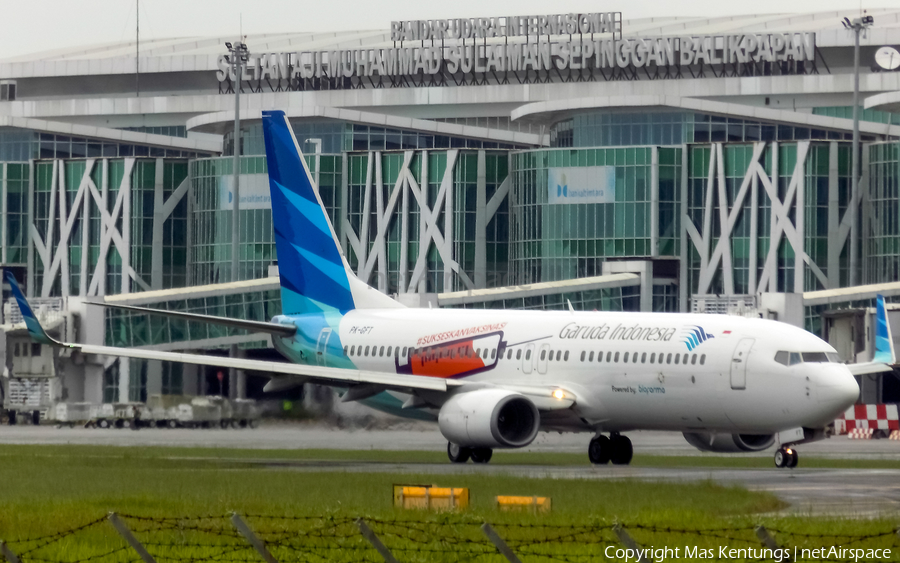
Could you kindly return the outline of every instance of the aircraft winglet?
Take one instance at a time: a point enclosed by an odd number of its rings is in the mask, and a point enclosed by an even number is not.
[[[53,339],[46,333],[34,314],[19,286],[11,270],[4,270],[4,277],[10,286],[24,320],[30,336],[34,340],[42,344],[55,345],[60,345],[60,343]]]
[[[875,353],[873,357],[873,362],[882,362],[888,364],[892,364],[896,363],[891,334],[890,327],[887,316],[884,298],[881,294],[877,296],[875,331]]]

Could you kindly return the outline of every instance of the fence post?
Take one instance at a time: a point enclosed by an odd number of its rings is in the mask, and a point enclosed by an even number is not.
[[[246,523],[237,513],[233,513],[231,520],[233,525],[252,546],[267,563],[279,563],[271,554],[266,547],[263,541],[257,537],[250,527]]]
[[[620,542],[628,548],[635,551],[635,553],[641,553],[639,563],[653,563],[644,556],[640,546],[634,541],[623,527],[617,524],[613,528],[613,530],[617,536]]]
[[[0,540],[0,553],[4,556],[8,563],[20,563],[20,561],[14,552],[11,551],[5,541]]]
[[[506,543],[488,523],[484,523],[481,527],[482,531],[504,557],[511,563],[521,563],[521,561]]]
[[[781,549],[775,540],[771,537],[766,529],[762,525],[758,525],[755,530],[757,537],[762,541],[765,546],[774,552],[777,550]],[[793,560],[789,556],[782,559],[782,563],[789,563]]]
[[[378,552],[382,557],[386,563],[399,563],[388,549],[368,526],[365,522],[363,518],[358,518],[356,521],[357,526],[363,536]]]
[[[125,523],[121,520],[115,512],[110,512],[107,519],[116,530],[137,553],[145,563],[156,563],[155,559],[147,551],[132,533]]]

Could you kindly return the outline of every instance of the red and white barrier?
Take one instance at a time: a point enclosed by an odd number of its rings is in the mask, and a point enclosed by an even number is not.
[[[896,430],[892,431],[889,437],[890,440],[900,440],[900,430]]]
[[[848,439],[863,439],[867,440],[872,439],[874,433],[874,429],[852,429],[847,434]]]
[[[858,404],[852,406],[835,421],[835,433],[839,435],[847,434],[849,438],[864,439],[870,439],[875,430],[882,430],[884,435],[890,432],[892,436],[900,430],[900,415],[897,404]],[[866,430],[869,435],[865,437],[859,432],[853,433],[858,430]]]

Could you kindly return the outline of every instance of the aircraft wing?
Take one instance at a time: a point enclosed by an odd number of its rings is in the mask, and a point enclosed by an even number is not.
[[[176,362],[262,372],[270,375],[272,379],[266,386],[267,391],[289,388],[308,381],[326,385],[354,388],[359,387],[358,397],[363,398],[382,390],[392,390],[408,392],[421,391],[447,392],[469,386],[473,389],[488,386],[504,388],[527,395],[535,404],[539,410],[553,410],[568,408],[574,404],[574,394],[555,387],[530,386],[526,387],[495,385],[484,382],[472,383],[462,380],[415,375],[397,374],[368,370],[347,369],[330,367],[195,354],[61,342],[49,336],[38,321],[11,272],[7,270],[4,275],[11,287],[30,335],[37,342],[78,351],[83,354],[98,355]]]

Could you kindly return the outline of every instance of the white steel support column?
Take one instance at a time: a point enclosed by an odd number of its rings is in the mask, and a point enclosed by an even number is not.
[[[401,215],[400,219],[401,223],[400,259],[398,268],[399,272],[398,285],[398,293],[406,292],[408,288],[409,270],[409,258],[408,254],[409,236],[409,193],[408,182],[403,182],[399,185],[401,201]]]
[[[729,207],[726,189],[724,158],[724,152],[722,143],[715,144],[717,169],[719,226],[721,235],[717,244],[717,251],[721,246],[721,257],[725,294],[734,295],[733,266],[730,235],[733,224],[729,220]],[[736,197],[734,204],[734,212],[740,212],[743,197]],[[717,261],[713,257],[711,267]],[[746,190],[746,181],[742,193]]]
[[[792,243],[794,247],[794,292],[800,294],[804,292],[805,273],[804,260],[805,254],[805,194],[806,190],[805,173],[805,158],[801,159],[801,146],[798,142],[798,153],[792,183],[796,182],[795,228],[798,236]],[[785,203],[790,205],[789,201]],[[807,149],[809,144],[807,141]]]
[[[63,295],[70,296],[69,255],[69,231],[66,224],[68,220],[67,199],[67,190],[64,161],[60,161],[58,183],[58,194],[59,198],[58,209],[60,236],[59,246],[55,249],[56,259],[47,271],[45,268],[45,276],[51,276],[51,286],[57,265],[61,274],[61,291]],[[88,160],[86,168],[93,168],[93,161]],[[47,240],[48,250],[53,241]],[[73,218],[75,213],[73,208]]]
[[[357,275],[361,277],[365,283],[367,280],[364,274],[368,257],[368,240],[369,224],[371,209],[370,210],[373,169],[375,159],[380,159],[380,153],[369,151],[367,154],[367,166],[364,193],[364,197],[360,227],[360,232],[358,233],[359,243],[357,258],[358,258]]]
[[[476,289],[482,289],[486,287],[486,271],[487,267],[486,252],[487,201],[486,194],[486,154],[484,150],[479,150],[477,158],[475,230],[474,283]]]
[[[122,248],[119,249],[121,263],[120,294],[126,294],[131,292],[131,265],[130,261],[131,241],[131,200],[132,174],[137,168],[135,164],[129,171],[127,167],[121,184],[119,188],[120,192],[124,189],[124,194],[119,194],[123,202],[121,211],[122,215],[122,237],[123,241]],[[114,219],[111,227],[115,227]],[[239,197],[236,191],[235,198]]]
[[[376,225],[378,234],[374,242],[375,244],[372,250],[378,265],[377,273],[378,277],[377,284],[378,290],[386,294],[388,285],[387,282],[386,227],[388,222],[385,217],[384,189],[382,167],[382,154],[377,151],[375,163],[375,183],[374,188],[376,192]]]
[[[423,261],[426,263],[426,271],[427,273],[427,254],[429,245],[429,241],[427,237],[427,226],[426,215],[428,211],[427,203],[427,199],[429,179],[429,154],[426,149],[421,152],[422,157],[421,174],[419,186],[422,196],[418,202],[419,206],[419,226],[420,230],[419,237],[418,254],[416,260],[416,269],[418,269],[418,264]],[[410,292],[414,292],[412,285],[418,283],[418,293],[426,293],[427,289],[426,273],[425,276],[420,276],[417,283],[414,277],[410,282]],[[412,275],[415,276],[415,270]]]
[[[861,145],[861,168],[858,188],[862,211],[861,215],[860,234],[870,233],[871,205],[869,199],[869,183],[870,179],[869,170],[869,149],[870,144]],[[864,243],[860,249],[859,260],[859,266],[860,272],[858,273],[857,282],[862,284],[871,283],[868,279],[868,260],[866,260],[868,253]],[[864,242],[869,239],[863,238]]]
[[[150,286],[154,290],[159,290],[163,288],[163,258],[164,224],[165,220],[164,207],[163,179],[164,175],[164,162],[162,158],[157,158],[155,164],[154,199],[154,205],[152,231],[151,280]]]
[[[751,295],[757,293],[758,263],[758,221],[759,199],[759,179],[757,171],[753,169],[757,162],[755,161],[751,166],[748,173],[752,175],[751,179],[750,225],[749,258],[748,281],[748,291]]]
[[[777,233],[777,218],[775,212],[778,199],[772,197],[770,192],[770,244],[766,264],[764,271],[770,267],[769,258],[774,252],[777,256],[777,249],[780,244],[781,240]],[[771,146],[772,154],[771,162],[772,167],[771,174],[771,184],[775,193],[779,193],[779,142],[773,142]],[[769,276],[766,287],[760,290],[763,292],[777,292],[777,276],[773,274]]]
[[[119,396],[118,401],[124,403],[129,402],[130,381],[131,377],[130,368],[131,363],[129,359],[124,357],[118,359],[119,365]],[[134,376],[139,377],[139,373]]]
[[[442,254],[443,259],[444,273],[443,292],[453,291],[452,283],[453,277],[452,260],[454,259],[453,252],[453,243],[454,239],[453,230],[453,222],[454,204],[453,200],[454,192],[454,186],[452,169],[457,164],[458,160],[456,159],[451,163],[448,157],[443,182],[446,187],[444,209],[444,221],[443,244],[445,250]],[[435,222],[439,218],[435,214]]]
[[[192,252],[193,242],[193,231],[192,224],[194,196],[193,184],[190,180],[192,175],[189,173],[186,179],[188,185],[186,195],[187,199],[186,210],[187,215],[186,228],[186,237],[187,241],[186,250],[186,263],[188,267],[186,278],[189,285],[194,285],[193,274],[192,270],[190,266],[193,262]]]
[[[839,151],[837,142],[833,141],[829,143],[828,207],[828,235],[827,274],[829,288],[840,288],[840,257],[843,246],[839,236],[840,213],[839,206]]]
[[[341,180],[340,205],[338,209],[340,226],[340,242],[342,250],[348,248],[348,231],[350,230],[349,215],[349,160],[347,152],[342,152],[341,159]],[[338,223],[337,219],[334,223]]]
[[[106,238],[107,225],[103,218],[108,208],[108,160],[104,159],[102,163],[101,192],[101,200],[99,205],[101,218],[100,225],[100,238],[101,242],[100,254],[94,275],[97,279],[97,289],[95,295],[102,296],[106,296],[106,285],[107,279],[106,270],[108,247],[101,243]],[[126,363],[123,359],[121,363]]]
[[[688,248],[687,225],[689,218],[687,212],[688,194],[689,162],[688,145],[682,144],[681,149],[680,208],[681,216],[679,234],[680,239],[679,252],[679,311],[684,312],[688,312],[688,296],[689,292],[688,283],[688,265],[689,255]]]
[[[27,270],[26,287],[27,297],[32,298],[34,295],[35,280],[34,275],[34,253],[35,249],[33,240],[30,232],[34,223],[34,205],[35,183],[35,163],[33,159],[29,161],[29,171],[27,209],[27,227],[22,227],[29,229],[26,235],[27,253]]]
[[[88,291],[89,283],[88,274],[90,231],[90,207],[92,198],[89,196],[87,186],[85,186],[85,193],[82,202],[82,234],[81,245],[82,251],[81,256],[79,294],[81,296],[86,296]],[[98,165],[95,162],[94,166]]]
[[[653,146],[651,149],[651,171],[650,194],[650,256],[654,258],[659,258],[659,147]]]
[[[0,195],[2,198],[0,213],[3,213],[0,217],[0,229],[3,229],[0,233],[0,260],[4,266],[8,263],[8,242],[7,238],[8,224],[8,209],[7,205],[8,197],[8,163],[3,162],[2,167],[2,192]]]

